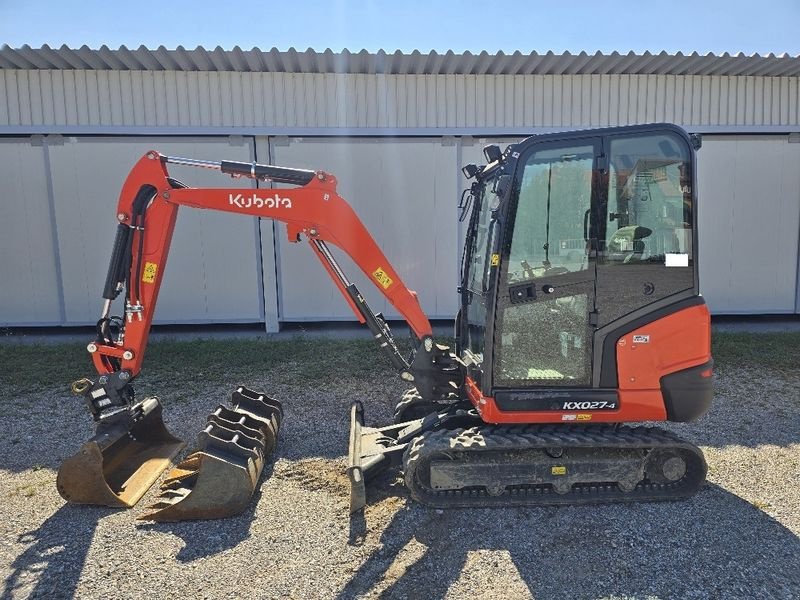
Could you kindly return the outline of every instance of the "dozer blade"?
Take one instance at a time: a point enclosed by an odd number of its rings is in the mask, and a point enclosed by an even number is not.
[[[57,490],[67,502],[129,508],[134,506],[170,464],[173,458],[185,446],[182,441],[170,434],[162,420],[162,407],[157,398],[146,398],[138,406],[142,415],[130,427],[127,422],[100,423],[94,436],[83,445],[77,453],[63,462],[57,476]]]
[[[354,402],[351,406],[349,448],[347,474],[351,485],[350,502],[350,512],[355,513],[366,505],[366,492],[362,460],[361,446],[362,430],[364,425],[363,406],[360,402]]]
[[[350,430],[347,473],[351,488],[350,497],[350,513],[355,513],[366,506],[366,485],[371,479],[391,466],[400,464],[407,443],[397,443],[398,438],[403,432],[412,430],[414,426],[421,424],[422,420],[376,428],[365,426],[363,405],[359,400],[351,404],[350,421]]]
[[[152,511],[139,518],[144,520],[165,521],[222,518],[237,515],[246,509],[257,486],[266,460],[274,449],[283,413],[280,402],[240,386],[232,395],[229,407],[221,405],[208,417],[206,427],[198,436],[199,449],[173,468],[162,485],[158,501],[149,507]]]

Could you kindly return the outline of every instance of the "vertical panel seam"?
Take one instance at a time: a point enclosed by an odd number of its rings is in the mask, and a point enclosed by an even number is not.
[[[257,289],[259,298],[258,302],[259,310],[259,318],[266,324],[265,293],[264,288],[262,244],[261,231],[261,217],[253,217],[255,232],[254,238],[256,254],[256,267]],[[258,161],[257,149],[255,136],[249,136],[251,155],[251,159],[254,163]],[[256,178],[255,183],[255,189],[259,189],[259,182]]]
[[[272,241],[275,269],[274,270],[275,281],[276,311],[277,324],[280,328],[282,313],[282,282],[280,250],[280,244],[278,243],[277,226],[274,220],[270,219],[273,234]],[[274,160],[273,143],[271,137],[266,137],[266,140],[269,164],[273,164]],[[270,189],[274,185],[270,183]]]
[[[59,240],[55,206],[54,189],[51,169],[51,165],[48,141],[46,137],[42,144],[46,187],[48,199],[48,204],[51,222],[51,234],[55,266],[56,284],[59,308],[59,324],[62,325],[66,323],[66,312],[61,261]]]

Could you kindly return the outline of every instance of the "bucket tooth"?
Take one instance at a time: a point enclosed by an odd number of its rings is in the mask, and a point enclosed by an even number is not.
[[[198,436],[199,449],[170,471],[162,487],[160,496],[141,519],[159,521],[222,518],[238,514],[245,510],[258,484],[265,461],[274,450],[283,413],[280,402],[240,386],[231,396],[230,406],[219,405],[208,417],[206,426]]]
[[[182,449],[184,443],[169,432],[163,422],[161,405],[157,398],[145,398],[137,407],[141,412],[141,417],[130,426],[122,422],[107,424],[99,422],[95,435],[81,447],[77,453],[63,462],[57,476],[57,489],[64,499],[72,503],[101,505],[128,508],[134,506],[170,464],[175,455]]]
[[[180,496],[161,497],[157,503],[150,507],[154,512],[143,515],[141,519],[159,521],[176,521],[192,519],[208,519],[228,517],[241,513],[248,505],[257,483],[256,475],[260,475],[260,467],[264,464],[254,465],[231,460],[208,453],[204,458],[197,475],[197,479],[191,490]]]

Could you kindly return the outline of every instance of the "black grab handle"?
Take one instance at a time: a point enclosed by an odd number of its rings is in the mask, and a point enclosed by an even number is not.
[[[284,183],[296,185],[305,185],[315,178],[315,172],[310,170],[292,168],[233,161],[221,161],[221,171],[228,174],[259,178],[266,178],[279,183]]]

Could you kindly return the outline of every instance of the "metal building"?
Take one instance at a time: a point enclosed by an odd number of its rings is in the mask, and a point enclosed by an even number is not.
[[[458,169],[466,162],[480,162],[482,146],[489,141],[510,142],[526,135],[554,130],[668,121],[705,136],[699,158],[702,290],[715,314],[800,313],[800,57],[658,54],[447,54],[233,50],[41,48],[0,48],[0,325],[75,325],[95,322],[114,229],[116,197],[129,167],[148,149],[195,158],[243,160],[327,170],[338,175],[340,192],[354,207],[432,318],[452,318],[456,310],[461,231],[456,206],[464,181]],[[352,319],[348,308],[306,246],[288,243],[283,225],[233,215],[183,209],[180,214],[156,321],[164,323],[264,322],[267,330],[276,330],[281,322]],[[228,186],[230,181],[215,173],[175,168],[170,172],[194,186]],[[342,260],[373,306],[392,317],[394,312],[348,262]]]

